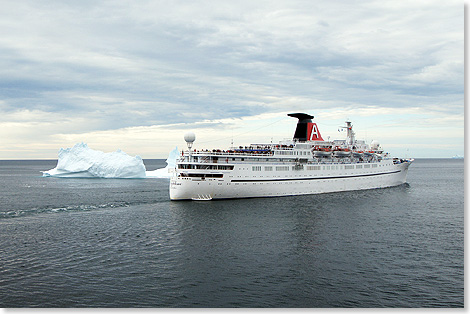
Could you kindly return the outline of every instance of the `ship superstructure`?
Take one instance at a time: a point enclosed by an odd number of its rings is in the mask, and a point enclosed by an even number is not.
[[[361,140],[356,140],[351,121],[347,121],[343,128],[347,131],[346,139],[329,141],[323,140],[316,123],[312,122],[313,116],[303,113],[295,113],[287,115],[298,119],[297,126],[292,140],[282,141],[277,144],[253,144],[246,146],[233,147],[226,150],[193,150],[192,146],[196,136],[192,133],[185,134],[185,139],[188,144],[188,150],[183,151],[176,163],[176,168],[170,182],[170,199],[175,200],[203,200],[235,198],[286,196],[389,187],[405,183],[408,169],[413,160],[393,158],[383,150],[377,141],[373,141],[370,145]]]

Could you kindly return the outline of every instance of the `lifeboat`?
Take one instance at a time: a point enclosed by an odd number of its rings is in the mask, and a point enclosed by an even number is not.
[[[332,153],[330,149],[331,148],[326,147],[322,147],[316,146],[315,148],[314,146],[313,152],[312,150],[314,156],[317,157],[330,157]]]
[[[364,153],[361,151],[355,151],[351,154],[353,154],[353,157],[360,158],[364,156]]]
[[[345,148],[346,149],[340,148],[336,148],[333,153],[334,156],[337,157],[347,157],[351,155],[351,151],[349,149]]]

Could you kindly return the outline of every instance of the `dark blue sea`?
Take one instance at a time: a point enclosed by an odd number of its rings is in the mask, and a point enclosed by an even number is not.
[[[186,201],[174,202],[169,200],[168,179],[66,179],[42,177],[40,171],[54,168],[57,161],[0,161],[0,308],[33,307],[280,307],[284,308],[365,307],[464,307],[464,161],[451,159],[417,159],[410,167],[407,184],[392,188],[291,197],[226,200],[203,202]],[[148,171],[166,166],[163,160],[144,160]]]

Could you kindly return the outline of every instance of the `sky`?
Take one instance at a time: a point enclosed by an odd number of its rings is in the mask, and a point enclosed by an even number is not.
[[[12,1],[0,0],[0,159],[56,159],[58,150],[84,141],[93,149],[109,152],[119,149],[142,158],[166,158],[173,148],[185,149],[184,134],[192,130],[196,135],[195,148],[226,148],[253,143],[269,143],[293,137],[297,120],[286,116],[294,111],[312,114],[324,139],[343,139],[346,134],[337,130],[347,120],[352,121],[358,139],[378,140],[385,150],[399,157],[450,157],[464,154],[464,3],[460,1],[424,0],[399,1],[395,0],[313,0],[125,1],[121,0],[107,1]]]

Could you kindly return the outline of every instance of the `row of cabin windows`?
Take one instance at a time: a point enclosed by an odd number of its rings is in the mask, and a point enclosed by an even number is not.
[[[307,170],[329,170],[348,169],[352,169],[356,168],[357,169],[368,168],[372,167],[373,168],[377,168],[378,164],[366,164],[362,165],[343,165],[345,166],[340,165],[322,166],[319,165],[307,166]],[[235,166],[231,165],[214,165],[192,164],[179,164],[177,169],[192,169],[215,170],[233,170]],[[273,171],[274,168],[277,171],[289,171],[291,168],[288,166],[277,166],[273,168],[272,166],[265,166],[263,171]],[[252,171],[262,171],[262,166],[252,166]]]
[[[178,164],[178,169],[194,169],[213,170],[233,170],[235,166],[231,165],[213,165],[193,164]]]
[[[188,173],[190,174],[185,173],[181,173],[180,176],[183,177],[190,177],[207,178],[222,178],[223,176],[223,174],[211,174],[193,173]]]
[[[281,151],[276,151],[276,154],[279,155],[299,155],[303,156],[310,155],[310,152],[308,151],[285,151],[279,150]]]
[[[275,169],[277,171],[289,171],[290,169],[290,167],[288,166],[276,166]],[[260,166],[252,166],[252,171],[261,171],[262,169],[262,167]],[[273,167],[271,166],[265,166],[264,169],[266,171],[273,171]]]
[[[307,170],[338,170],[345,169],[348,170],[356,168],[354,169],[370,168],[372,165],[372,168],[376,168],[378,164],[366,164],[364,165],[333,165],[321,166],[319,165],[307,166]],[[274,169],[277,171],[287,171],[291,170],[289,166],[276,166]],[[259,166],[252,166],[252,171],[261,171],[263,167]],[[273,171],[273,167],[271,166],[265,166],[263,171]],[[292,168],[294,171],[294,166]]]

